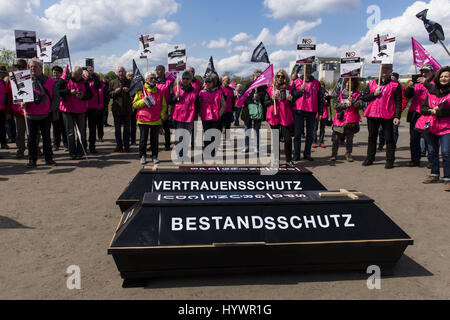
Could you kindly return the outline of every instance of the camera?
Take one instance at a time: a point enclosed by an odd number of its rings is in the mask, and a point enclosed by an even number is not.
[[[429,130],[431,125],[431,124],[432,123],[429,122],[425,123],[424,129],[427,130]]]
[[[41,96],[37,95],[35,95],[34,98],[34,104],[39,105],[41,102]]]
[[[412,75],[412,82],[414,83],[418,83],[418,78],[419,78],[423,75],[419,74],[414,74],[416,75]]]

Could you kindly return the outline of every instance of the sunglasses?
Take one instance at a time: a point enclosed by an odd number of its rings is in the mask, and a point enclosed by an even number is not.
[[[192,80],[189,78],[182,78],[182,80]]]
[[[154,77],[150,77],[152,78],[147,78],[151,81],[153,81],[157,79]]]
[[[285,78],[285,76],[283,75],[276,75],[277,78]]]

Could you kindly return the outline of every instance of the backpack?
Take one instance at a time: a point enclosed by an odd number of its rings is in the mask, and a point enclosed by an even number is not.
[[[248,104],[249,116],[251,120],[262,120],[263,116],[263,110],[262,106],[260,102],[255,102],[257,103],[252,103]]]

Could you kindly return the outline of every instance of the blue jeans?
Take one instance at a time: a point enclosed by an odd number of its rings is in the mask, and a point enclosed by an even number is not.
[[[294,157],[299,159],[301,150],[301,139],[304,128],[304,122],[306,118],[306,139],[304,152],[304,156],[311,156],[311,150],[313,139],[314,130],[316,119],[315,120],[316,113],[312,112],[308,112],[299,110],[295,110],[294,113],[294,121],[295,119],[294,128]]]
[[[439,149],[439,145],[441,148],[443,160],[444,174],[444,181],[450,181],[450,134],[440,136],[429,133],[425,133],[425,138],[428,144],[428,150],[429,154],[428,158],[431,165],[431,176],[440,177]]]
[[[128,116],[122,116],[114,115],[115,136],[116,142],[117,147],[120,148],[125,147],[123,148],[128,149],[130,145],[130,136],[131,118],[128,114]],[[123,134],[122,131],[122,125],[123,127]]]
[[[410,145],[411,161],[416,162],[416,163],[420,162],[422,154],[421,149],[421,141],[422,134],[419,132],[414,130],[417,121],[412,121],[410,124]]]

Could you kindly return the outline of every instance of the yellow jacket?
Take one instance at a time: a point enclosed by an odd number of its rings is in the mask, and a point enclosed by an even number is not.
[[[152,122],[143,122],[138,119],[136,124],[140,124],[153,126],[162,125],[162,120],[164,117],[167,111],[167,104],[163,95],[162,100],[161,113],[161,117],[159,120]],[[133,108],[138,109],[139,109],[143,108],[147,106],[142,98],[142,89],[135,94],[135,97],[133,103]],[[146,83],[145,82],[145,87],[147,92],[156,93],[158,89],[157,86],[150,88],[150,86]]]

